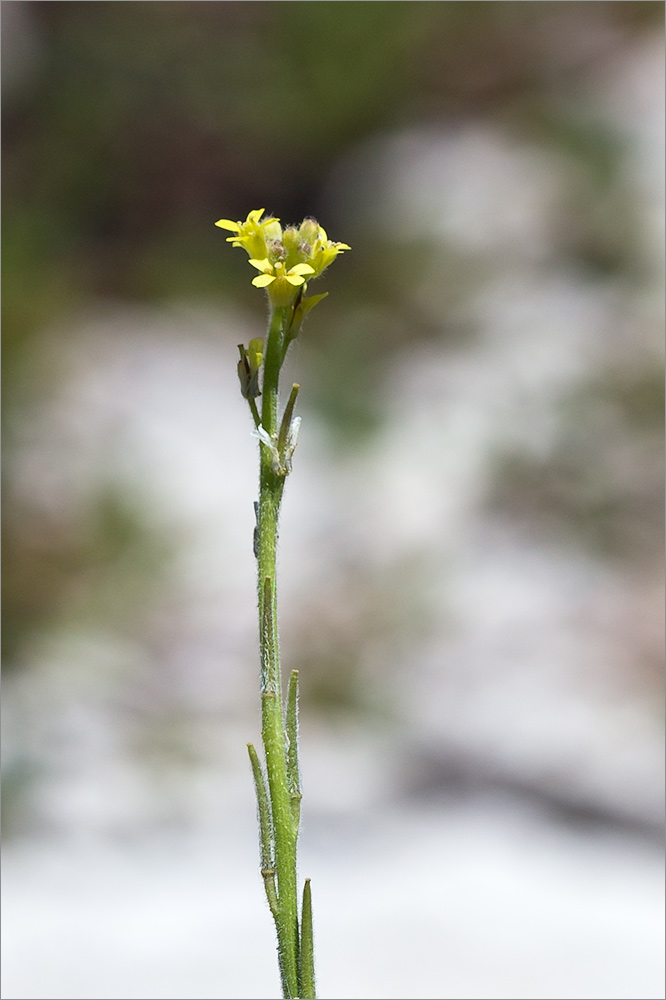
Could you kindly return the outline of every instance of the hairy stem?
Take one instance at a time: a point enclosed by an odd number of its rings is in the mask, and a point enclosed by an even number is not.
[[[282,703],[277,619],[276,558],[279,514],[285,476],[275,469],[270,449],[262,442],[261,451],[257,538],[258,588],[261,671],[262,732],[272,823],[274,859],[277,887],[277,906],[275,916],[284,998],[299,997],[298,975],[299,949],[296,855],[298,827],[294,820],[288,768],[287,744]],[[268,435],[274,439],[278,428],[278,387],[288,309],[278,307],[273,310],[266,343],[262,397],[261,423]]]

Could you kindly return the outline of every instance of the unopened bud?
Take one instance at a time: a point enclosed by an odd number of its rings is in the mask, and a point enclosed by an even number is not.
[[[298,251],[299,244],[301,241],[298,230],[293,227],[288,227],[283,231],[282,238],[282,244],[287,254],[293,254]]]
[[[319,224],[313,217],[307,217],[301,224],[299,232],[301,240],[306,243],[312,245],[317,239],[319,232]]]

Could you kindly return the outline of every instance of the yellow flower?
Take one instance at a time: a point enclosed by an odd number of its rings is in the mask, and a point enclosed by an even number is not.
[[[246,250],[250,259],[249,263],[263,273],[253,279],[253,286],[270,288],[269,295],[274,305],[285,305],[294,301],[295,294],[294,289],[305,284],[306,279],[319,277],[338,255],[351,247],[347,244],[329,240],[325,230],[312,218],[306,218],[299,227],[291,226],[283,230],[278,219],[270,216],[262,220],[263,209],[250,211],[244,223],[221,218],[215,225],[234,233],[227,241]],[[316,296],[317,302],[323,296]]]
[[[347,244],[339,242],[334,242],[328,239],[326,231],[320,226],[318,226],[314,244],[311,249],[308,259],[313,268],[314,273],[313,277],[318,277],[333,261],[337,255],[352,248]],[[306,220],[302,228],[305,227],[306,223],[314,220]]]
[[[262,272],[253,279],[252,284],[257,287],[266,287],[271,286],[269,293],[271,300],[277,305],[290,303],[294,296],[294,288],[305,283],[305,275],[310,276],[315,271],[309,264],[299,263],[288,269],[282,261],[271,262],[266,258],[262,260],[250,259],[249,263]]]
[[[226,239],[234,246],[239,246],[244,248],[250,257],[257,258],[263,258],[267,256],[267,241],[280,241],[282,234],[282,229],[277,218],[269,217],[260,222],[264,209],[250,211],[245,222],[235,222],[231,220],[223,219],[216,222],[216,226],[230,231],[236,234]]]

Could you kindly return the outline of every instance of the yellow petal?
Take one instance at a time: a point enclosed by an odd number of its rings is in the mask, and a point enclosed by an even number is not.
[[[326,232],[323,227],[319,226],[319,238],[324,241],[328,241],[327,233]]]
[[[260,218],[264,211],[263,207],[262,209],[255,210],[249,211],[247,218],[246,223],[254,222],[258,222]]]
[[[257,287],[265,287],[275,281],[275,275],[261,274],[256,277],[252,280],[252,284]]]
[[[305,283],[305,279],[299,275],[288,274],[284,276],[288,282],[295,286],[301,285]]]
[[[310,274],[314,273],[314,268],[307,264],[303,263],[299,263],[288,270],[288,275],[301,275]]]
[[[248,263],[259,270],[266,273],[270,273],[273,271],[273,267],[270,263],[268,259],[256,260],[258,259],[249,259]]]
[[[240,228],[239,224],[230,220],[222,219],[214,223],[215,225],[221,228],[229,230],[235,232],[240,232]]]

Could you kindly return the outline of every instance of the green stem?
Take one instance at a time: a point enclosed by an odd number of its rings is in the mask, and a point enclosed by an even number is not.
[[[288,774],[287,743],[283,717],[277,621],[276,562],[279,511],[284,487],[284,476],[274,469],[270,448],[261,443],[260,484],[257,536],[258,590],[261,666],[262,733],[271,810],[275,869],[277,881],[277,906],[275,919],[278,941],[278,952],[285,999],[298,997],[299,944],[296,857],[298,829],[294,822]],[[275,307],[272,313],[265,350],[261,421],[263,427],[272,439],[277,435],[279,374],[283,355],[284,333],[289,313],[289,308]]]
[[[254,422],[256,428],[258,428],[260,424],[260,420],[258,411],[255,400],[250,398],[248,401],[250,409]]]

